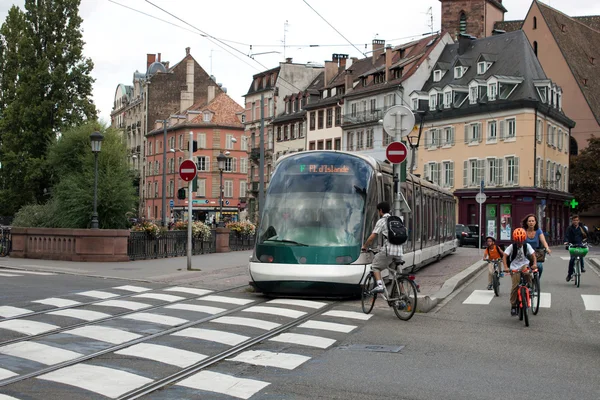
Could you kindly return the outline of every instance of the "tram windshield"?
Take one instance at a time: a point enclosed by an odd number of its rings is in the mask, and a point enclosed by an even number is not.
[[[360,246],[362,239],[362,222],[364,218],[365,206],[369,186],[374,178],[373,168],[364,160],[347,154],[330,152],[313,152],[305,154],[300,154],[283,160],[277,167],[268,188],[262,219],[258,234],[259,244],[267,245],[336,247],[341,246]]]

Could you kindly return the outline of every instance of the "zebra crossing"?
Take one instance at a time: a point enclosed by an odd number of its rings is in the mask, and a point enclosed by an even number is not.
[[[508,294],[498,297],[497,298],[492,290],[473,290],[471,293],[462,303],[468,305],[490,305],[494,302],[501,302],[506,303]],[[600,295],[593,295],[581,294],[585,311],[600,311]],[[552,302],[551,303],[552,294],[548,292],[540,292],[540,308],[551,308]]]
[[[56,275],[58,274],[48,272],[30,271],[18,269],[14,269],[0,268],[0,277],[12,278],[19,277],[38,275],[39,276],[49,276]]]
[[[160,398],[210,398],[216,395],[232,398],[250,399],[272,383],[264,375],[255,378],[239,366],[248,365],[275,370],[292,371],[298,369],[366,322],[372,317],[342,305],[333,305],[329,302],[293,299],[266,300],[238,293],[214,293],[209,290],[181,286],[158,289],[135,286],[122,286],[108,289],[80,292],[67,299],[57,297],[33,301],[31,306],[0,306],[0,349],[0,399],[61,398],[62,393],[78,390],[80,398],[117,398],[215,356],[266,333],[284,327],[292,321],[305,318],[290,329],[280,330],[255,345],[233,353],[214,365],[209,366],[160,391]],[[47,307],[44,312],[27,317],[36,311],[33,305]],[[69,330],[72,324],[80,325]],[[124,292],[131,295],[123,298]]]

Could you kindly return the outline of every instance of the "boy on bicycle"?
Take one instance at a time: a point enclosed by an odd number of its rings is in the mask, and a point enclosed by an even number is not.
[[[495,243],[495,239],[489,235],[486,239],[486,244],[487,246],[484,252],[483,260],[488,260],[493,261],[502,259],[504,257],[504,253]],[[493,264],[490,263],[488,266],[488,283],[487,290],[492,290],[492,279],[494,271]]]
[[[532,264],[532,270],[537,270],[537,264],[534,250],[529,244],[525,243],[526,237],[526,231],[522,228],[518,228],[514,230],[512,235],[513,243],[507,247],[504,253],[503,260],[505,272],[511,273],[512,285],[510,298],[511,308],[511,316],[517,316],[517,307],[518,287],[520,282],[521,274],[523,274],[527,284],[531,285],[531,275],[527,270],[529,265]],[[510,270],[509,267],[508,257],[510,257]]]
[[[380,235],[380,243],[379,252],[374,257],[372,263],[372,268],[374,276],[377,282],[377,286],[372,291],[372,293],[384,293],[382,278],[381,280],[381,271],[389,267],[395,258],[401,257],[403,254],[401,245],[393,245],[388,243],[387,239],[388,233],[387,222],[387,218],[390,217],[390,205],[386,202],[382,202],[376,205],[380,219],[377,222],[371,234],[367,239],[362,247],[362,251],[366,251],[372,242]]]

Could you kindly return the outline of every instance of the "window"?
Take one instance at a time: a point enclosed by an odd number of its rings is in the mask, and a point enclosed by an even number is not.
[[[433,110],[436,108],[437,96],[436,94],[432,94],[433,95],[430,95],[429,103],[429,107],[432,111]]]
[[[247,187],[247,181],[243,180],[241,181],[240,182],[240,197],[246,197]]]
[[[231,180],[224,180],[224,192],[223,196],[227,198],[232,198],[233,196],[233,181]]]
[[[198,171],[208,171],[208,167],[209,163],[208,157],[204,156],[198,156],[197,159],[197,167]]]
[[[288,125],[285,125],[283,128],[283,140],[288,140],[289,136],[288,138]]]
[[[454,145],[455,141],[454,134],[454,127],[446,127],[445,129],[444,127],[443,145],[446,146],[450,146]]]
[[[340,138],[336,138],[334,144],[334,149],[337,150],[341,150],[341,140]]]
[[[236,172],[237,170],[237,159],[233,157],[228,157],[225,163],[224,173],[225,172]]]
[[[318,113],[318,129],[323,129],[324,123],[324,110],[319,110]]]
[[[240,172],[246,174],[247,174],[248,163],[248,159],[246,158],[240,158]]]
[[[538,43],[539,42],[535,41],[533,43],[533,50],[535,55],[538,56]]]
[[[488,99],[491,101],[495,100],[497,95],[497,84],[495,83],[488,85],[488,91],[487,96],[488,94]]]
[[[315,150],[315,142],[313,141],[312,140],[309,144],[309,150]]]
[[[450,188],[454,186],[454,162],[443,162],[443,178],[441,183],[443,187],[445,187]]]
[[[434,82],[439,82],[441,80],[442,76],[442,71],[440,70],[435,70],[434,73],[433,78]]]
[[[157,198],[158,196],[158,182],[154,182],[154,197]]]
[[[487,161],[487,185],[490,186],[495,186],[498,182],[498,160],[495,158],[488,158]]]
[[[506,181],[507,185],[515,185],[515,186],[519,184],[519,161],[518,157],[511,156],[505,158],[506,168]]]
[[[160,174],[160,165],[159,161],[155,161],[155,174]]]
[[[540,143],[542,142],[543,128],[543,121],[538,119],[536,125],[536,139],[538,143]]]
[[[341,107],[337,106],[335,109],[335,126],[340,126],[341,124]]]
[[[277,141],[281,141],[282,140],[281,131],[281,126],[278,126],[277,129]]]
[[[413,98],[412,101],[412,109],[416,111],[417,110],[418,110],[419,103],[419,99],[417,98]]]
[[[430,181],[434,183],[435,184],[439,184],[439,172],[440,164],[435,162],[430,162],[426,164],[425,165],[425,179]]]
[[[317,150],[323,150],[324,148],[324,142],[323,140],[319,140],[317,143]]]
[[[490,121],[488,122],[487,131],[487,140],[490,141],[496,141],[497,139],[497,125],[496,121]]]
[[[478,74],[481,75],[485,74],[485,73],[487,69],[487,63],[485,62],[479,62],[477,65],[478,70]]]
[[[309,128],[311,131],[315,130],[315,123],[316,115],[315,117],[316,112],[311,112],[310,115],[310,123]]]
[[[463,67],[462,66],[458,66],[454,68],[454,77],[455,79],[459,79],[463,77],[464,71]]]
[[[393,94],[388,94],[384,96],[384,108],[386,109],[390,107],[395,105],[395,94],[391,93]]]
[[[426,132],[425,141],[425,147],[430,149],[434,149],[438,147],[440,139],[439,136],[439,131],[436,129],[431,129],[430,131]]]
[[[303,123],[301,120],[298,125],[298,137],[300,138],[304,138],[304,128]]]
[[[353,151],[354,149],[354,132],[352,131],[347,133],[347,151]]]
[[[201,197],[205,197],[206,195],[206,179],[197,179],[197,193],[196,191],[197,196]]]
[[[369,149],[373,149],[374,135],[373,129],[368,129],[367,131],[366,144],[366,148]]]
[[[290,127],[290,137],[292,140],[296,139],[296,124],[291,124]]]
[[[148,155],[152,155],[153,154],[152,151],[153,144],[152,142],[148,142]]]
[[[357,115],[357,103],[353,103],[351,106],[351,115],[352,117],[356,117]]]
[[[537,29],[537,17],[534,16],[533,19],[533,28],[534,30]]]
[[[475,143],[480,142],[482,141],[481,128],[482,123],[474,123],[470,124],[465,124],[465,143]]]
[[[371,113],[375,113],[377,110],[376,99],[371,99],[370,102],[370,109]]]
[[[444,104],[445,108],[450,108],[452,104],[452,91],[444,93],[445,98],[444,99]]]
[[[228,149],[233,149],[234,147],[234,145],[232,141],[233,136],[232,134],[228,134],[227,133],[225,141],[226,139],[225,148]]]
[[[364,131],[358,131],[357,133],[356,131],[357,144],[356,149],[358,150],[362,150],[364,147]]]
[[[325,149],[328,150],[332,150],[332,141],[333,140],[330,139],[326,140],[325,145]]]
[[[471,86],[469,90],[469,98],[470,104],[474,104],[477,102],[478,98],[478,86]]]
[[[197,133],[196,138],[198,146],[198,148],[203,149],[207,148],[206,143],[206,134],[204,133]],[[231,144],[231,139],[229,139],[228,140]],[[228,135],[231,137],[233,137],[233,135]],[[174,148],[174,143],[173,146],[170,148]],[[180,146],[179,148],[181,149],[182,147]],[[233,148],[233,147],[234,146],[230,147]]]
[[[204,112],[203,115],[203,121],[205,122],[209,122],[211,121],[212,113],[208,112]]]
[[[507,138],[512,138],[516,137],[516,119],[512,118],[514,119],[510,119],[506,120],[508,130],[507,133]]]

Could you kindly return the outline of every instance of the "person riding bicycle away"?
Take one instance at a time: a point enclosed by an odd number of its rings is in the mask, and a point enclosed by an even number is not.
[[[580,224],[578,215],[573,215],[571,219],[572,223],[566,230],[564,240],[564,244],[567,245],[570,243],[576,246],[582,246],[587,239],[587,233],[584,229]],[[565,281],[569,282],[572,278],[574,267],[574,263],[577,256],[575,255],[571,255],[568,267],[568,274]],[[584,261],[581,257],[581,272],[584,273],[585,272],[584,265]]]
[[[525,229],[527,236],[525,241],[535,250],[540,248],[544,248],[548,254],[551,254],[551,250],[545,238],[544,234],[542,230],[539,226],[537,218],[534,214],[528,214],[522,221],[522,225],[523,229]],[[543,272],[543,263],[538,260],[537,264],[539,273],[540,280]]]
[[[520,275],[523,274],[527,283],[531,285],[531,275],[527,270],[528,266],[532,263],[532,270],[536,270],[537,266],[535,254],[533,248],[527,243],[525,243],[526,237],[526,231],[522,228],[516,228],[512,235],[513,243],[506,248],[504,252],[503,260],[505,272],[511,272],[512,284],[510,299],[511,307],[511,316],[517,315],[517,306],[518,288],[520,281]],[[508,264],[508,257],[511,257],[510,270]]]
[[[504,253],[495,243],[495,239],[491,236],[486,237],[486,238],[486,248],[484,251],[484,255],[483,260],[489,260],[493,261],[503,259]],[[487,290],[491,290],[493,285],[492,284],[493,272],[494,274],[493,264],[489,263],[488,266],[488,283]]]
[[[372,263],[372,268],[374,276],[377,282],[377,286],[372,291],[372,293],[382,293],[384,290],[381,275],[381,271],[389,267],[395,258],[401,257],[403,254],[401,245],[395,245],[388,243],[387,239],[388,233],[387,222],[387,218],[390,217],[390,205],[386,202],[380,202],[376,207],[380,218],[377,222],[371,234],[362,246],[362,251],[366,251],[369,246],[376,238],[380,237],[380,243],[379,252],[374,257]]]

